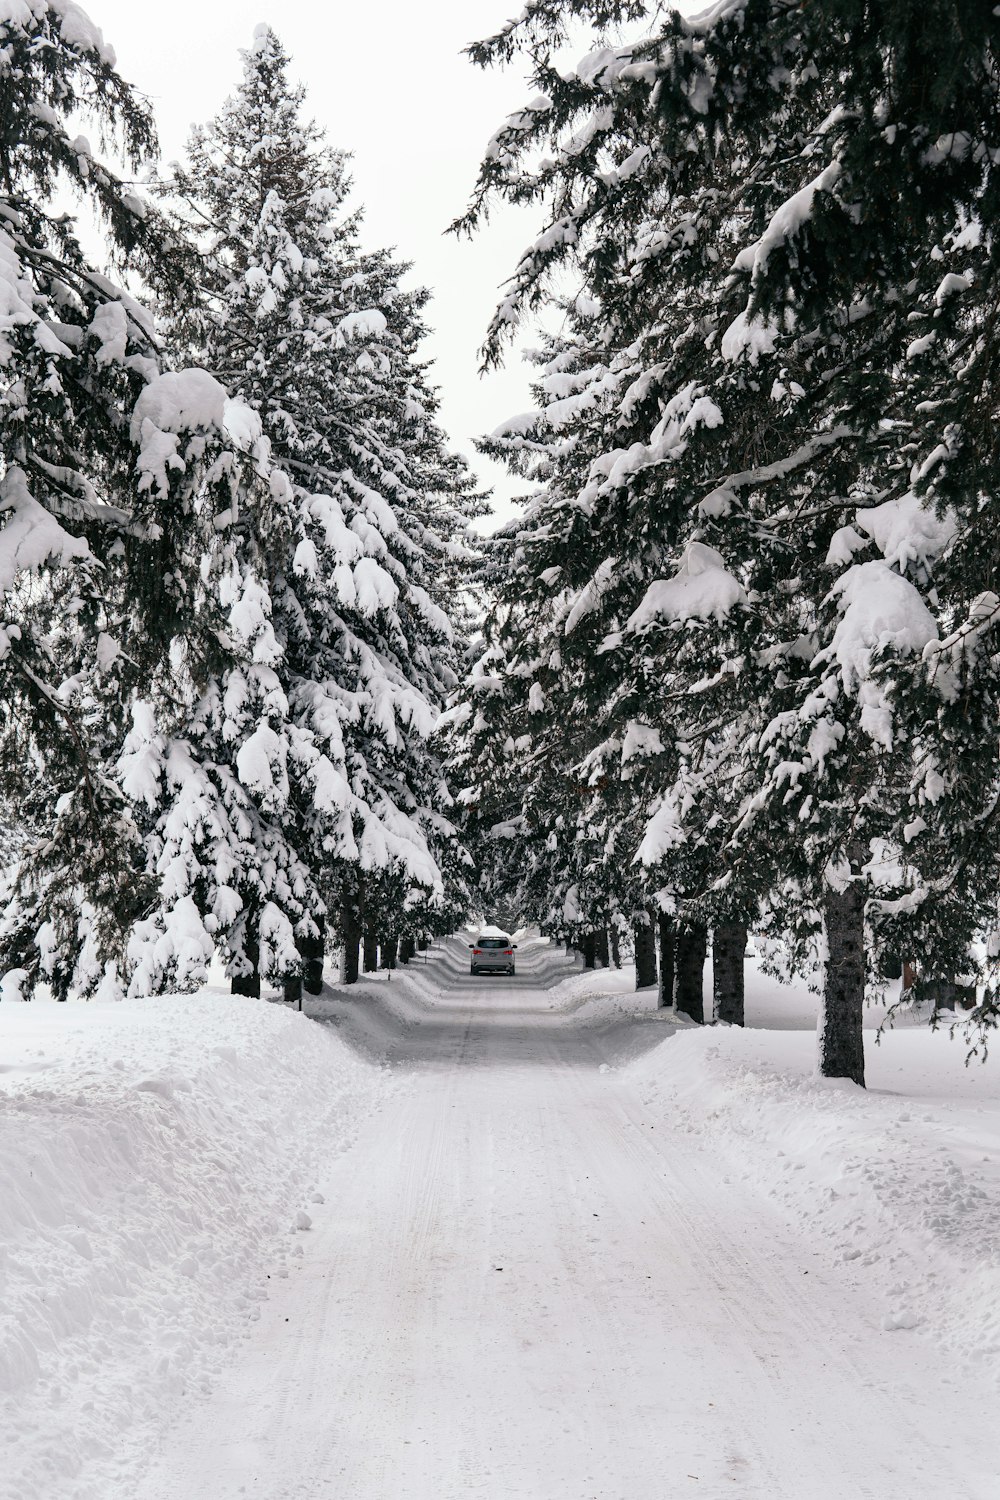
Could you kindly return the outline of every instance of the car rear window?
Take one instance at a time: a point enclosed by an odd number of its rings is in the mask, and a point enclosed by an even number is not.
[[[488,937],[482,937],[478,939],[477,946],[484,949],[506,949],[510,944],[510,940],[506,938]]]

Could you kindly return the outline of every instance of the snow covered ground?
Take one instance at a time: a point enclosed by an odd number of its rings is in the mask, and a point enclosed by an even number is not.
[[[887,1332],[915,1328],[995,1383],[1000,1381],[1000,1064],[967,1059],[968,1044],[960,1027],[931,1032],[920,1015],[901,1014],[890,1029],[884,1006],[871,1005],[865,1014],[867,1090],[816,1077],[815,998],[803,984],[784,985],[764,973],[751,955],[747,975],[747,1029],[683,1025],[669,1044],[620,1065],[622,1079],[635,1088],[661,1128],[686,1132],[763,1196],[771,1198],[832,1258],[849,1266],[848,1280],[876,1291],[885,1304],[881,1324]],[[656,991],[633,994],[634,968],[576,975],[557,990],[558,1004],[571,995],[578,1020],[611,1021],[624,1015],[671,1024],[671,1012],[656,1009]],[[623,1060],[643,1034],[637,1026],[630,1039],[618,1038]]]
[[[132,1494],[151,1442],[178,1407],[203,1398],[253,1326],[271,1286],[297,1264],[305,1235],[294,1226],[328,1210],[314,1201],[327,1164],[352,1141],[363,1119],[392,1092],[392,1080],[330,1033],[275,1005],[210,993],[122,1004],[0,1004],[0,1495],[8,1500],[104,1500]]]
[[[0,1494],[7,1500],[311,1500],[334,1495],[356,1500],[670,1500],[685,1494],[753,1500],[995,1500],[997,1442],[977,1415],[1000,1370],[1000,1074],[995,1061],[965,1068],[963,1044],[910,1025],[868,1046],[868,1092],[813,1077],[812,996],[751,974],[747,1029],[676,1027],[626,970],[586,974],[542,942],[521,942],[517,977],[470,980],[461,939],[398,971],[309,1003],[318,1025],[281,1007],[214,994],[121,1005],[0,1005]]]
[[[971,1363],[994,1384],[1000,1374],[1000,1072],[996,1062],[965,1066],[966,1046],[945,1033],[907,1027],[884,1034],[878,1047],[870,1038],[867,1053],[868,1090],[815,1077],[815,1036],[808,1032],[697,1028],[631,1066],[625,1075],[661,1128],[688,1133],[743,1186],[777,1202],[829,1266],[839,1263],[844,1287],[862,1287],[878,1296],[884,1331],[913,1330]]]

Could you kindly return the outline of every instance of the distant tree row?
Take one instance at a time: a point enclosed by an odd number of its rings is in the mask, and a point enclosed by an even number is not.
[[[917,6],[872,0],[723,0],[695,19],[640,0],[529,0],[519,17],[470,52],[485,67],[523,56],[539,93],[506,121],[489,145],[463,231],[474,231],[496,200],[544,206],[547,222],[516,268],[486,341],[490,363],[529,314],[545,312],[532,411],[505,423],[483,446],[526,480],[526,509],[488,548],[492,602],[472,673],[450,707],[451,763],[487,888],[579,946],[607,928],[633,931],[642,982],[655,980],[655,932],[664,994],[701,1019],[701,971],[712,932],[719,1017],[740,1021],[747,928],[777,937],[796,965],[822,961],[822,1072],[864,1081],[861,1014],[866,989],[906,974],[939,1008],[953,1003],[956,978],[982,985],[973,1025],[995,1025],[1000,831],[1000,450],[1000,85],[1000,22],[990,0]],[[565,44],[590,30],[594,51],[569,67]]]
[[[346,161],[309,121],[274,32],[258,27],[237,90],[213,122],[193,134],[187,164],[141,187],[114,173],[75,130],[85,115],[137,173],[157,150],[149,108],[116,73],[114,54],[78,7],[35,2],[0,20],[0,281],[3,285],[0,519],[0,662],[4,707],[0,733],[0,965],[27,993],[42,980],[58,994],[151,993],[201,984],[216,952],[237,991],[259,994],[261,980],[318,986],[325,944],[343,948],[348,981],[365,965],[406,959],[422,933],[449,930],[468,907],[470,858],[458,838],[434,724],[456,682],[468,624],[461,591],[462,533],[482,507],[465,464],[447,450],[421,349],[426,294],[403,289],[404,264],[361,243],[359,213],[349,208]],[[102,271],[88,252],[87,218],[95,219],[112,268]],[[84,228],[65,210],[70,190],[81,203]]]

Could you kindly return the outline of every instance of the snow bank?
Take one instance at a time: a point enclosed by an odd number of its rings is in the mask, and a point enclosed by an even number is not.
[[[965,1066],[962,1040],[921,1028],[889,1033],[879,1047],[868,1041],[868,1091],[814,1077],[815,1039],[809,1032],[699,1028],[674,1035],[621,1071],[665,1127],[697,1133],[713,1155],[728,1159],[741,1178],[778,1202],[812,1242],[824,1245],[849,1282],[863,1281],[883,1294],[885,1333],[914,1328],[997,1378],[1000,1373],[1000,1080],[995,1062]]]
[[[912,1013],[877,1043],[875,1033],[887,1014],[879,1004],[865,1010],[867,1090],[815,1076],[817,999],[800,980],[787,985],[761,972],[756,957],[747,955],[747,1028],[697,1026],[668,1010],[656,1010],[656,989],[633,992],[634,968],[580,972],[564,980],[551,992],[549,1004],[576,1024],[610,1028],[629,1018],[633,1026],[615,1035],[616,1076],[626,1088],[635,1088],[660,1130],[693,1134],[740,1179],[779,1204],[811,1244],[824,1248],[847,1283],[863,1282],[882,1296],[884,1334],[913,1329],[995,1378],[1000,1375],[1000,1069],[995,1059],[965,1066],[966,1047],[959,1035],[932,1031]],[[650,1027],[655,1024],[662,1041],[649,1048]],[[707,970],[705,1004],[711,1005]]]
[[[561,981],[549,1001],[550,1008],[568,1012],[577,1023],[591,1018],[601,1021],[624,1015],[630,1017],[657,1009],[657,989],[653,988],[636,992],[634,965],[628,965],[620,969],[610,968],[581,969]],[[573,962],[582,965],[582,956],[576,953]]]
[[[0,1491],[3,1500],[97,1500],[134,1491],[133,1477],[181,1394],[202,1391],[257,1314],[271,1278],[287,1276],[300,1251],[297,1240],[309,1217],[336,1210],[316,1202],[323,1164],[349,1142],[359,1119],[376,1107],[392,1085],[385,1071],[357,1058],[334,1033],[278,1006],[208,991],[198,995],[121,1003],[0,1005],[0,1423],[5,1439]]]

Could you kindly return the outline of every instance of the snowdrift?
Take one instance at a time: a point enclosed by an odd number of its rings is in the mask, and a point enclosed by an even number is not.
[[[288,1276],[301,1252],[301,1235],[324,1209],[318,1189],[324,1162],[350,1142],[357,1124],[394,1087],[386,1071],[356,1057],[332,1031],[265,1002],[207,992],[120,1004],[0,1005],[0,1428],[5,1436],[0,1491],[5,1500],[102,1500],[130,1492],[132,1475],[183,1392],[200,1392],[255,1317],[271,1278]]]
[[[883,1328],[888,1335],[914,1328],[996,1378],[1000,1376],[1000,1084],[996,1061],[966,1065],[963,1041],[922,1028],[889,1033],[878,1047],[867,1037],[868,1091],[815,1076],[815,1038],[807,1032],[715,1028],[684,1029],[621,1070],[620,1077],[639,1089],[644,1104],[662,1126],[696,1133],[715,1159],[729,1163],[741,1179],[777,1201],[813,1242],[822,1245],[847,1279],[864,1282],[884,1298]]]

